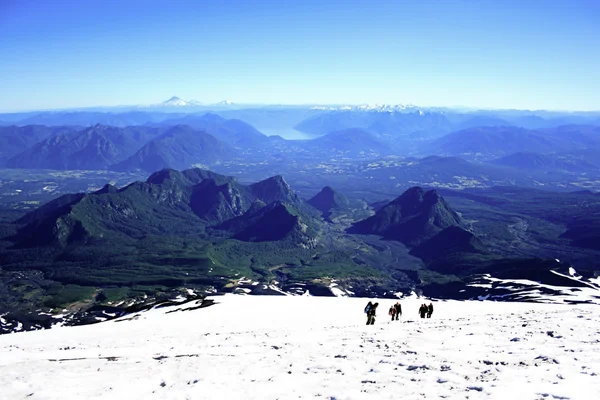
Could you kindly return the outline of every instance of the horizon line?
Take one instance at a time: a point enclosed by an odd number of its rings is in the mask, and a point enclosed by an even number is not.
[[[180,108],[183,112],[186,108],[195,108],[224,107],[231,106],[241,108],[246,107],[340,107],[379,106],[403,106],[408,108],[462,110],[468,110],[469,112],[486,111],[515,111],[528,112],[573,113],[600,113],[600,108],[583,110],[581,109],[548,109],[540,108],[536,109],[524,108],[503,108],[483,106],[478,106],[454,105],[450,106],[434,105],[417,105],[410,103],[383,103],[379,102],[347,103],[319,103],[315,102],[287,103],[236,102],[227,100],[211,103],[201,102],[193,99],[189,100],[185,100],[177,96],[171,96],[169,100],[157,103],[147,104],[92,105],[80,106],[72,106],[53,108],[41,108],[6,110],[0,110],[0,115],[5,114],[35,113],[50,112],[62,112],[66,111],[83,112],[90,109],[101,109],[138,108],[142,113],[145,108],[152,109],[163,107],[172,110]],[[198,104],[193,104],[177,106],[171,106],[164,104],[173,98],[177,98],[186,102],[195,102]]]

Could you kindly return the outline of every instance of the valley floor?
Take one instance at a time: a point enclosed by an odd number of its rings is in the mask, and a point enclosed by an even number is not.
[[[422,300],[413,298],[401,302],[404,313],[400,321],[390,322],[387,312],[394,300],[381,300],[376,325],[367,327],[363,309],[368,299],[344,298],[235,296],[215,297],[217,305],[193,310],[196,304],[152,310],[138,315],[95,325],[11,334],[0,336],[0,399],[301,399],[312,398],[335,399],[440,399],[599,399],[600,394],[600,325],[597,306],[577,306],[519,303],[437,301],[432,319],[420,319],[416,312]]]

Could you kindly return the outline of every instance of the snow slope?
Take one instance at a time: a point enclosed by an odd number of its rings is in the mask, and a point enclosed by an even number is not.
[[[448,398],[465,399],[598,399],[600,395],[600,325],[597,318],[599,306],[467,301],[437,301],[432,319],[418,319],[417,310],[423,299],[402,300],[404,314],[401,321],[388,322],[387,310],[395,301],[381,299],[376,325],[366,327],[363,309],[368,299],[300,296],[252,296],[227,295],[216,297],[216,305],[194,310],[196,302],[148,311],[120,319],[93,325],[0,335],[0,399],[139,399],[146,398],[177,399],[393,399]]]
[[[523,301],[552,304],[593,304],[600,305],[600,287],[594,278],[585,281],[581,276],[577,276],[575,270],[570,268],[570,275],[562,274],[556,271],[550,271],[551,274],[564,278],[563,285],[571,281],[571,285],[565,286],[548,284],[527,279],[499,279],[487,274],[482,275],[467,284],[467,289],[479,288],[482,293],[474,297],[479,300]]]

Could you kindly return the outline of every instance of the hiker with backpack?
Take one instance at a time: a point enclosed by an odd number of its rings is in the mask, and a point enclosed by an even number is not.
[[[427,308],[427,318],[431,318],[433,311],[433,306],[431,302],[430,302],[429,306]]]
[[[394,305],[392,305],[389,310],[388,314],[391,316],[391,321],[395,321],[394,320],[396,316],[396,309]]]
[[[375,323],[376,309],[378,307],[378,303],[377,302],[373,304],[370,300],[369,302],[365,308],[365,312],[367,315],[367,325],[372,325]]]
[[[422,304],[420,308],[419,309],[419,313],[421,318],[425,318],[426,315],[428,311],[428,306],[427,308],[426,304]]]
[[[402,310],[401,305],[399,302],[395,302],[397,303],[393,306],[395,310],[395,321],[396,319],[397,321],[402,314]]]

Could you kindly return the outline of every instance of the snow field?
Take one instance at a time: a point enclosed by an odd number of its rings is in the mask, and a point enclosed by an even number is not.
[[[227,295],[214,298],[218,304],[205,308],[185,311],[196,304],[157,309],[101,324],[4,335],[0,339],[0,397],[4,399],[153,399],[421,399],[443,398],[456,399],[599,399],[600,392],[600,324],[597,320],[598,306],[584,305],[578,306],[522,303],[435,301],[433,319],[420,319],[417,312],[422,299],[401,300],[403,315],[400,321],[390,322],[386,312],[395,300],[380,299],[376,324],[368,327],[363,309],[370,299],[291,296],[255,296]]]

